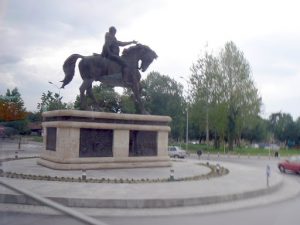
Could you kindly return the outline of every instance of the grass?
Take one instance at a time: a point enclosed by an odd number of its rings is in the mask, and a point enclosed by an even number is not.
[[[39,142],[43,142],[43,137],[41,136],[27,135],[24,135],[20,136],[15,136],[10,139],[14,140],[19,141],[20,137],[21,137],[22,142],[30,141]]]
[[[234,150],[230,151],[228,151],[227,147],[225,150],[225,154],[234,154],[239,155],[237,154],[244,155],[256,156],[258,155],[263,156],[267,156],[269,155],[269,150],[267,149],[257,148],[245,147],[241,147],[239,148],[234,148]],[[189,144],[188,147],[188,151],[191,153],[195,153],[199,150],[202,150],[203,153],[220,154],[224,154],[224,151],[223,146],[218,149],[216,149],[212,146],[208,146],[205,144]],[[300,155],[300,150],[298,149],[280,149],[279,152],[280,155],[283,156]],[[186,150],[186,146],[185,144],[175,143],[170,144],[172,145],[181,146],[181,148]],[[270,153],[272,155],[274,155],[275,151],[271,150]]]
[[[32,141],[39,142],[43,142],[43,137],[41,136],[32,136],[30,137]]]

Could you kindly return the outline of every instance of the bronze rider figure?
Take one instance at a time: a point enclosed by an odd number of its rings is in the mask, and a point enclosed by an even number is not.
[[[132,44],[137,44],[137,41],[134,40],[129,42],[122,42],[117,40],[116,36],[115,36],[117,31],[115,27],[113,26],[111,27],[110,27],[108,32],[105,35],[105,43],[104,43],[101,55],[119,64],[122,68],[122,74],[123,80],[125,83],[129,83],[128,75],[127,70],[127,64],[119,55],[120,50],[119,46],[120,47],[126,46]]]

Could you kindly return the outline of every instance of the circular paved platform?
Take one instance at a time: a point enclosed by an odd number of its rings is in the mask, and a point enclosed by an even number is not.
[[[49,206],[34,205],[34,201],[24,197],[24,194],[20,194],[7,188],[5,184],[42,197],[59,202],[67,206],[76,207],[75,210],[94,216],[116,216],[165,215],[216,212],[268,204],[292,198],[300,193],[299,183],[282,176],[273,167],[269,189],[266,185],[265,168],[254,168],[235,163],[218,162],[231,171],[226,176],[192,181],[149,183],[90,183],[46,181],[8,178],[0,176],[0,210],[31,213],[53,214],[57,215],[59,212],[49,209]],[[101,172],[97,171],[87,171],[88,177],[108,177],[123,178],[129,175],[138,179],[142,176],[155,177],[169,177],[170,167],[163,170],[151,169],[144,169],[106,170]],[[20,160],[2,163],[2,170],[10,170],[21,173],[36,172],[55,176],[64,175],[66,171],[58,171],[36,166],[36,159]],[[175,171],[175,177],[191,174],[206,173],[206,167],[199,167],[196,163],[206,163],[205,160],[187,160],[182,163],[174,165]],[[37,156],[41,152],[42,144],[30,143],[21,145],[20,157],[26,157]],[[18,147],[17,143],[0,142],[0,149],[2,153],[0,158],[13,158]],[[81,171],[73,171],[71,175],[75,177],[81,176]],[[209,161],[215,165],[217,162]],[[67,175],[71,176],[68,170]]]
[[[198,164],[200,163],[184,160],[172,160],[172,167],[145,168],[123,169],[110,169],[86,170],[87,178],[108,179],[132,179],[136,180],[145,179],[168,179],[170,176],[170,169],[174,170],[174,175],[175,179],[191,177],[203,175],[210,173],[212,171],[209,167]],[[13,160],[4,162],[2,167],[5,172],[9,172],[21,174],[27,174],[45,176],[70,177],[77,178],[82,176],[82,170],[75,170],[67,171],[50,169],[40,165],[36,164],[37,158],[32,158],[30,159],[25,159]]]
[[[228,169],[230,173],[224,176],[211,179],[188,181],[180,181],[157,183],[92,183],[64,182],[37,180],[14,179],[2,177],[1,180],[11,185],[18,186],[37,194],[63,204],[70,207],[101,208],[163,208],[187,206],[206,205],[250,198],[272,193],[280,188],[282,184],[282,176],[276,173],[273,174],[268,188],[266,184],[265,172],[264,170],[231,163],[222,163],[221,165]],[[170,168],[150,168],[146,169],[120,169],[100,171],[88,171],[88,176],[103,177],[103,176],[123,178],[128,177],[133,177],[137,178],[144,177],[168,177]],[[81,176],[81,171],[60,171],[44,168],[36,164],[34,159],[18,160],[3,163],[3,169],[18,172],[22,171],[24,173],[29,170],[31,173],[44,174]],[[197,165],[202,161],[196,160],[185,160],[174,162],[175,176],[184,176],[205,173],[209,172],[207,167]],[[1,191],[2,200],[8,203],[28,203],[28,201],[20,195],[17,199],[14,192],[5,189]]]

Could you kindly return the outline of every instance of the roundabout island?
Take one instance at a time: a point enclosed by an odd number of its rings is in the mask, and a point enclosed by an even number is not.
[[[88,214],[115,215],[122,215],[126,214],[142,215],[151,213],[159,215],[179,211],[185,213],[202,210],[212,206],[235,203],[240,207],[240,202],[249,202],[260,197],[271,195],[283,188],[283,177],[279,174],[273,174],[268,187],[266,186],[265,175],[260,169],[233,163],[191,159],[171,160],[172,167],[114,169],[90,170],[84,171],[87,178],[83,179],[81,170],[64,171],[60,170],[55,170],[36,164],[37,158],[21,158],[17,160],[6,160],[2,162],[1,182],[15,187],[19,187],[66,206],[80,210]],[[38,206],[40,203],[34,203],[23,195],[19,195],[12,191],[4,189],[1,192],[2,203],[9,204],[21,204]],[[221,169],[217,173],[217,163]]]

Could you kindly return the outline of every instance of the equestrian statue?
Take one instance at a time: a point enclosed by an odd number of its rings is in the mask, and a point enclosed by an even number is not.
[[[101,54],[94,54],[90,56],[83,56],[79,54],[71,54],[66,60],[63,65],[63,70],[65,74],[65,78],[61,82],[63,83],[61,88],[63,88],[73,80],[76,62],[80,58],[82,59],[78,65],[81,77],[83,81],[80,87],[80,109],[84,110],[88,109],[86,96],[89,96],[92,100],[94,106],[98,105],[92,91],[92,83],[95,81],[99,81],[110,86],[117,87],[124,87],[129,88],[133,91],[137,112],[143,114],[147,114],[141,99],[141,86],[140,82],[141,76],[140,71],[145,72],[154,59],[158,58],[157,54],[146,45],[139,44],[135,41],[125,42],[118,41],[115,36],[116,32],[116,27],[110,27],[108,32],[105,35],[105,41]],[[126,46],[131,44],[135,44],[127,49],[124,49],[121,58],[119,55],[120,47]]]

